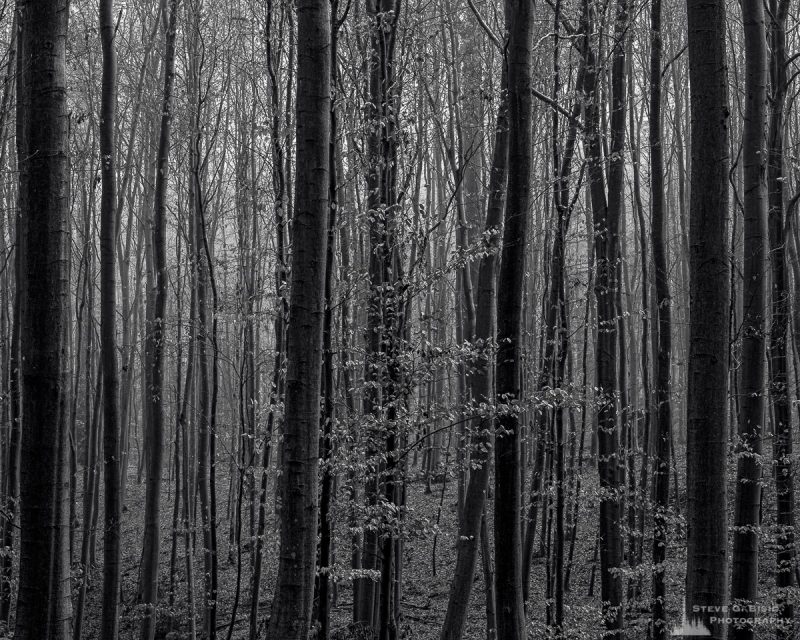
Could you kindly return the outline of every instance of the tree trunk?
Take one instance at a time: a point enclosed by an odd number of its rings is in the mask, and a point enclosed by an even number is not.
[[[333,336],[334,280],[338,202],[338,173],[337,169],[338,117],[336,100],[332,99],[330,105],[329,166],[329,208],[327,230],[327,242],[324,293],[325,303],[323,325],[322,406],[320,448],[322,464],[320,488],[319,541],[319,568],[316,585],[316,603],[317,639],[328,640],[330,628],[331,590],[330,572],[332,568],[335,521],[332,507],[335,497],[334,441],[333,437],[336,412]],[[331,85],[335,93],[337,88],[338,64],[338,0],[331,0]]]
[[[496,612],[498,637],[504,640],[521,640],[527,636],[522,591],[521,523],[521,469],[520,448],[521,434],[520,403],[523,398],[521,357],[524,345],[523,314],[523,296],[525,284],[525,259],[528,221],[532,199],[531,189],[532,139],[531,70],[533,6],[524,0],[507,0],[506,15],[508,38],[502,64],[506,67],[509,105],[509,170],[497,304],[496,397],[502,407],[499,411],[498,434],[495,445],[495,509],[494,513],[495,555]]]
[[[69,636],[72,614],[70,598],[68,472],[66,347],[68,319],[69,227],[69,204],[68,121],[66,97],[66,61],[67,5],[63,1],[25,3],[20,9],[21,43],[20,49],[22,76],[18,80],[21,131],[18,162],[20,174],[19,197],[22,225],[19,245],[21,272],[21,369],[22,425],[20,476],[20,565],[15,638],[23,640],[66,640]]]
[[[771,367],[769,386],[773,409],[773,453],[777,509],[777,553],[776,584],[779,590],[777,600],[780,609],[777,617],[793,622],[777,629],[777,639],[782,640],[792,638],[794,610],[788,591],[794,584],[794,493],[792,463],[792,424],[791,419],[788,368],[788,341],[789,299],[784,200],[784,112],[787,87],[785,26],[790,2],[786,0],[772,0],[769,5],[771,13],[769,36],[771,45],[770,72],[772,92],[768,139],[768,184],[769,226],[772,280],[772,326],[770,334],[769,353]]]
[[[113,0],[101,0],[100,5],[100,32],[103,57],[100,131],[101,177],[102,184],[100,222],[100,247],[101,315],[100,338],[103,398],[103,461],[104,495],[103,591],[101,625],[101,636],[106,640],[116,640],[118,633],[118,606],[121,584],[120,554],[122,505],[121,484],[121,460],[119,405],[119,379],[116,338],[116,270],[115,251],[117,235],[115,144],[117,70],[114,40],[115,26],[113,11]]]
[[[746,607],[754,604],[758,596],[758,561],[761,496],[761,441],[766,405],[765,390],[768,274],[766,261],[768,240],[766,171],[767,165],[766,131],[767,127],[767,91],[768,77],[765,14],[762,2],[743,2],[742,7],[745,53],[745,109],[742,139],[744,227],[743,304],[741,374],[737,453],[738,457],[731,579],[731,598]],[[744,624],[731,626],[729,637],[736,640],[754,640],[754,625]]]
[[[666,597],[665,568],[669,499],[671,424],[671,302],[667,256],[667,225],[662,137],[661,98],[662,39],[661,30],[661,0],[653,0],[651,7],[650,107],[649,129],[650,161],[651,240],[655,273],[655,288],[658,342],[656,372],[655,444],[653,466],[653,486],[654,512],[652,553],[653,561],[652,632],[654,640],[666,640],[669,634],[666,616]]]
[[[622,270],[619,242],[619,223],[623,210],[625,114],[626,95],[624,38],[628,19],[626,0],[620,0],[615,21],[614,48],[612,52],[612,87],[611,136],[607,201],[604,182],[600,136],[599,90],[595,54],[589,41],[589,28],[585,27],[584,55],[586,66],[586,90],[589,95],[584,115],[590,134],[587,152],[593,217],[596,273],[594,291],[597,302],[596,383],[597,392],[598,470],[604,494],[600,503],[599,543],[601,595],[604,606],[604,621],[612,637],[622,638],[623,616],[623,599],[622,578],[617,570],[623,565],[623,543],[621,531],[622,512],[619,494],[623,478],[620,457],[620,438],[617,412],[618,318],[620,312],[617,293],[622,281]]]
[[[164,82],[158,149],[153,211],[151,226],[152,238],[153,268],[148,275],[148,310],[146,338],[146,357],[149,373],[146,414],[148,458],[145,501],[144,534],[139,591],[139,600],[145,606],[140,635],[141,640],[153,640],[155,633],[158,585],[160,537],[160,504],[161,476],[163,463],[164,419],[163,395],[165,387],[164,381],[165,323],[167,279],[166,242],[166,201],[169,163],[170,135],[172,120],[172,97],[175,76],[176,28],[178,0],[169,0],[169,15],[166,27]]]
[[[196,425],[198,429],[197,459],[197,476],[203,543],[203,584],[204,588],[203,609],[203,638],[212,640],[216,639],[217,601],[217,560],[215,520],[212,516],[213,458],[211,454],[213,434],[212,427],[214,420],[212,391],[210,382],[209,347],[213,347],[216,359],[216,331],[212,333],[209,318],[210,303],[209,294],[212,265],[205,218],[204,170],[201,153],[202,134],[201,111],[203,99],[200,21],[200,7],[193,4],[190,9],[189,44],[189,95],[191,124],[189,158],[189,197],[193,231],[192,242],[196,304],[195,308],[197,363]]]
[[[727,236],[729,151],[727,76],[725,45],[725,3],[721,0],[687,0],[691,111],[691,155],[690,242],[690,302],[687,447],[687,567],[685,609],[688,618],[697,618],[709,628],[714,639],[723,640],[726,626],[709,621],[710,614],[695,611],[695,607],[726,604],[728,583],[726,496],[729,334],[728,323],[730,293],[729,282],[730,267]]]
[[[370,415],[371,459],[377,462],[366,494],[371,508],[378,508],[382,486],[383,499],[389,506],[397,503],[397,473],[395,457],[400,435],[397,426],[398,409],[403,400],[399,346],[402,334],[402,269],[400,248],[397,243],[398,209],[398,115],[399,97],[394,68],[396,36],[400,10],[399,0],[368,0],[367,5],[370,61],[367,68],[369,99],[365,114],[369,129],[366,142],[369,231],[369,305],[367,321],[367,375],[371,385],[366,394],[365,406]],[[388,640],[396,635],[393,597],[396,564],[393,527],[394,510],[387,507],[382,510],[383,531],[368,529],[365,533],[365,568],[379,570],[380,582],[364,581],[359,586],[361,600],[360,620],[365,623],[369,616],[380,640]],[[376,443],[383,443],[383,451],[377,451]]]
[[[330,16],[328,0],[302,0],[297,4],[298,24],[297,114],[296,211],[292,227],[293,252],[287,340],[287,361],[284,439],[283,444],[283,472],[280,478],[280,556],[275,592],[267,635],[272,640],[306,640],[309,633],[312,611],[318,526],[318,508],[317,491],[325,267],[321,258],[326,253],[329,200],[328,188],[330,117]]]
[[[285,227],[285,192],[286,178],[284,170],[282,138],[280,134],[282,120],[280,113],[279,88],[270,36],[274,17],[272,0],[267,0],[266,49],[272,111],[271,123],[273,167],[272,171],[274,204],[276,260],[275,271],[275,294],[277,299],[274,324],[275,346],[275,355],[270,393],[270,406],[274,407],[283,402],[283,368],[285,360],[286,290],[287,271],[285,249],[286,240]],[[267,419],[267,428],[262,456],[262,475],[259,499],[258,516],[251,589],[251,604],[249,640],[256,640],[258,633],[257,619],[262,568],[264,536],[266,528],[266,507],[269,466],[272,448],[271,444],[277,413],[271,409]]]
[[[508,169],[508,139],[506,72],[505,66],[503,70],[501,103],[498,108],[485,226],[486,252],[480,261],[477,294],[475,336],[467,339],[481,345],[483,352],[469,379],[473,401],[478,404],[491,401],[494,396],[494,368],[491,363],[497,322],[496,313],[498,261],[502,231],[505,186]],[[440,640],[461,640],[473,584],[479,544],[482,538],[481,530],[490,476],[490,449],[493,441],[494,421],[487,417],[473,418],[472,459],[473,468],[470,475],[459,525],[456,563]]]

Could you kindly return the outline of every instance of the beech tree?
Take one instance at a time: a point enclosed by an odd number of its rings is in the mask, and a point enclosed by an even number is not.
[[[156,624],[156,607],[158,603],[158,586],[160,539],[159,519],[161,499],[160,490],[163,461],[164,423],[164,354],[167,275],[166,270],[166,193],[169,170],[170,137],[172,121],[174,70],[176,47],[177,0],[170,0],[165,18],[165,43],[162,106],[156,161],[157,168],[154,190],[153,211],[150,224],[152,261],[153,267],[148,279],[146,342],[148,371],[147,386],[147,411],[146,415],[148,456],[144,535],[139,598],[146,608],[141,628],[141,640],[154,640]]]
[[[503,244],[499,277],[504,286],[497,293],[497,314],[496,396],[503,406],[497,421],[499,433],[495,443],[495,504],[494,517],[495,539],[495,590],[497,602],[497,632],[499,637],[511,640],[522,640],[526,635],[522,597],[521,528],[519,517],[521,507],[520,402],[523,392],[520,359],[522,343],[522,313],[525,266],[525,247],[531,202],[531,81],[532,4],[511,0],[506,10],[508,35],[503,64],[506,68],[508,98],[509,174],[503,226]]]
[[[652,252],[655,269],[655,286],[657,317],[658,355],[656,361],[656,378],[655,449],[653,459],[653,492],[655,500],[653,519],[653,542],[652,549],[653,567],[653,637],[664,640],[669,634],[666,613],[666,588],[665,563],[667,546],[672,430],[671,370],[672,366],[672,326],[671,299],[667,256],[666,227],[667,223],[662,123],[662,5],[660,0],[653,0],[651,7],[650,111],[649,135],[651,179],[650,191],[651,205]]]
[[[325,268],[329,198],[330,80],[330,4],[324,0],[304,0],[297,5],[298,23],[297,92],[296,107],[297,169],[295,179],[296,200],[292,228],[293,251],[287,336],[286,406],[283,433],[283,460],[286,466],[280,482],[280,507],[281,523],[280,556],[276,588],[267,634],[267,638],[304,640],[309,635],[315,576],[318,517],[317,492],[321,382]]]
[[[103,612],[101,625],[103,637],[114,640],[118,637],[118,605],[121,581],[121,528],[122,508],[121,477],[122,473],[119,410],[119,380],[116,331],[116,314],[117,310],[116,245],[118,229],[116,217],[117,186],[116,182],[115,139],[117,87],[117,65],[114,38],[113,0],[103,0],[100,4],[100,27],[103,56],[101,120],[100,128],[101,176],[102,181],[101,216],[101,337],[103,392],[103,446],[104,500]]]
[[[70,600],[68,458],[66,355],[68,297],[68,191],[69,179],[66,56],[67,4],[56,1],[19,6],[21,76],[18,80],[18,107],[19,133],[18,146],[20,227],[20,321],[22,428],[20,455],[20,561],[15,637],[25,639],[64,640],[69,637],[72,613]]]
[[[766,255],[768,239],[767,222],[768,195],[767,190],[767,92],[768,78],[766,25],[763,5],[759,3],[742,4],[745,46],[745,110],[742,135],[744,242],[742,353],[742,373],[739,390],[742,395],[739,408],[737,482],[731,574],[731,597],[744,606],[753,605],[758,592],[758,546],[761,498],[761,438],[765,413],[766,334],[767,322],[767,272]],[[753,639],[755,631],[752,624],[732,625],[730,636],[738,640]]]
[[[690,303],[687,448],[687,558],[685,609],[688,619],[699,618],[715,638],[724,639],[726,628],[722,623],[711,623],[709,611],[696,612],[694,607],[711,607],[727,601],[728,581],[726,498],[728,387],[728,316],[730,300],[727,218],[728,214],[729,118],[724,3],[687,0],[689,71],[691,98],[691,151],[690,252]]]
[[[785,620],[793,620],[795,610],[785,593],[795,584],[795,576],[792,566],[794,539],[794,491],[791,466],[792,444],[792,422],[789,408],[788,377],[788,321],[789,311],[787,234],[785,230],[785,162],[784,135],[787,83],[788,79],[786,60],[786,23],[789,7],[787,0],[769,4],[769,69],[771,90],[767,144],[768,163],[767,172],[769,243],[771,256],[772,296],[771,310],[772,316],[768,349],[770,369],[769,387],[773,410],[773,456],[775,463],[775,481],[778,531],[776,584],[780,590],[777,598],[780,616]],[[790,638],[794,625],[787,624],[778,629],[777,638]]]

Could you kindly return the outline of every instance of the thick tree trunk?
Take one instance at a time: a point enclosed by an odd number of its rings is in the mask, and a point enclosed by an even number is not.
[[[72,613],[70,598],[68,474],[66,346],[68,321],[69,225],[69,205],[68,120],[66,94],[66,63],[67,3],[56,0],[48,2],[32,2],[20,7],[22,77],[18,79],[21,132],[18,162],[20,174],[19,198],[22,226],[20,241],[21,351],[22,429],[20,475],[20,566],[15,638],[23,640],[66,640],[69,636]]]
[[[502,407],[497,421],[498,432],[495,444],[495,508],[494,512],[496,609],[498,637],[507,640],[521,640],[526,637],[525,615],[522,595],[521,504],[521,468],[520,449],[522,424],[519,404],[522,400],[522,353],[524,345],[523,312],[523,297],[525,285],[525,259],[528,221],[532,199],[531,189],[532,139],[532,71],[531,67],[533,12],[533,5],[525,0],[507,0],[506,14],[508,31],[508,39],[502,63],[506,67],[508,91],[509,151],[509,170],[497,304],[496,397]]]
[[[730,268],[727,232],[728,224],[729,112],[727,90],[727,66],[725,48],[725,3],[721,0],[687,0],[689,61],[691,98],[691,154],[690,247],[690,301],[687,458],[687,567],[685,609],[688,618],[698,618],[696,607],[726,604],[728,583],[726,478],[728,391]],[[711,624],[708,613],[700,612],[699,618],[710,630],[714,639],[721,640],[725,635],[724,624]]]
[[[745,60],[745,109],[742,139],[744,229],[743,306],[741,372],[737,453],[738,457],[731,579],[731,598],[746,607],[754,604],[758,596],[758,562],[761,495],[761,441],[766,405],[766,351],[768,274],[766,261],[768,236],[767,220],[768,210],[766,177],[767,157],[766,133],[767,127],[767,92],[768,76],[765,16],[763,2],[745,2],[741,4],[744,30]],[[754,640],[754,625],[744,624],[731,626],[729,637],[738,640]]]
[[[295,212],[292,228],[293,250],[287,343],[287,362],[284,439],[283,444],[283,472],[280,478],[280,557],[274,597],[267,635],[270,640],[306,640],[310,628],[313,599],[318,526],[318,461],[325,267],[329,200],[330,70],[330,16],[328,0],[302,0],[297,3],[298,25],[296,197]]]

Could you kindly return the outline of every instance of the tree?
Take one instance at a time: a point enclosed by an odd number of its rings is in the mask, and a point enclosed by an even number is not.
[[[160,497],[164,436],[164,366],[167,275],[166,236],[166,194],[169,170],[169,159],[174,87],[178,0],[169,0],[169,8],[165,23],[166,29],[162,105],[156,162],[157,166],[151,227],[152,258],[153,268],[148,274],[148,287],[150,294],[147,298],[148,311],[146,341],[146,355],[149,376],[147,394],[147,449],[148,453],[145,504],[145,521],[139,598],[145,609],[141,630],[141,640],[153,640],[155,634],[160,540]]]
[[[15,637],[24,640],[65,640],[69,637],[72,613],[70,598],[68,474],[66,347],[68,318],[69,229],[68,225],[69,199],[68,125],[66,83],[67,2],[54,1],[21,4],[18,18],[21,29],[20,60],[22,75],[18,80],[20,131],[18,165],[20,170],[19,203],[21,214],[20,256],[21,276],[21,369],[22,425],[20,475],[20,566]]]
[[[695,607],[716,606],[726,602],[728,578],[726,499],[728,388],[728,318],[730,299],[730,268],[727,237],[729,146],[726,45],[725,40],[725,3],[721,0],[687,0],[689,71],[691,98],[691,183],[689,239],[690,313],[688,378],[687,475],[687,561],[685,609],[688,618],[698,617]],[[721,640],[725,634],[725,624],[711,623],[709,614],[701,612],[700,619],[711,631],[712,637]]]
[[[742,3],[745,57],[745,109],[742,138],[744,231],[742,349],[741,399],[738,418],[737,475],[731,579],[731,597],[745,607],[755,604],[758,593],[758,556],[761,501],[761,435],[765,416],[766,394],[765,390],[768,274],[766,261],[768,236],[767,219],[768,208],[767,189],[767,101],[768,69],[765,15],[763,2]],[[751,640],[755,637],[752,624],[733,624],[729,637],[738,640]]]
[[[671,423],[672,410],[670,380],[672,361],[672,337],[671,304],[666,236],[667,215],[664,182],[664,159],[662,129],[662,98],[661,88],[662,66],[662,0],[652,0],[651,14],[650,101],[649,131],[651,182],[650,188],[651,210],[651,240],[655,273],[655,288],[658,341],[656,371],[655,449],[653,459],[653,490],[654,500],[652,556],[653,560],[652,627],[653,637],[657,640],[665,640],[669,633],[666,616],[666,596],[665,568],[669,501]]]
[[[100,0],[100,29],[103,57],[100,137],[102,194],[101,199],[101,228],[100,265],[101,291],[101,346],[103,402],[104,544],[103,605],[101,628],[102,638],[114,640],[118,637],[118,604],[121,581],[120,562],[121,519],[122,515],[120,423],[119,418],[119,380],[116,337],[116,246],[117,232],[116,209],[116,174],[114,134],[116,124],[117,68],[114,40],[115,29],[112,0]]]
[[[328,0],[301,0],[297,5],[297,58],[295,215],[293,219],[290,298],[286,345],[287,368],[283,454],[284,469],[280,479],[280,555],[276,587],[267,633],[270,640],[306,640],[310,628],[313,600],[318,524],[318,467],[322,341],[324,310],[325,257],[328,238],[330,105],[331,96],[330,13]]]
[[[597,56],[590,42],[591,10],[586,6],[583,11],[584,55],[586,72],[585,89],[588,95],[584,115],[587,132],[587,157],[594,230],[595,272],[594,290],[597,306],[596,384],[598,448],[597,462],[601,489],[599,536],[601,595],[603,601],[605,623],[610,633],[619,637],[623,624],[623,600],[622,579],[618,569],[623,565],[622,514],[620,495],[623,479],[620,456],[620,430],[617,407],[620,386],[626,383],[618,378],[620,315],[619,292],[622,282],[622,266],[619,239],[621,217],[623,213],[626,82],[625,77],[625,37],[628,19],[627,0],[620,0],[617,5],[612,54],[611,89],[610,148],[607,193],[605,187],[600,132],[600,95],[596,65]]]
[[[492,360],[497,321],[496,315],[498,258],[502,233],[503,210],[507,172],[509,136],[507,119],[508,91],[504,88],[498,108],[494,145],[488,192],[485,231],[486,254],[480,260],[476,304],[475,340],[481,350],[476,368],[470,377],[471,393],[476,403],[489,402],[494,396],[494,370]],[[490,478],[490,449],[493,443],[494,421],[490,416],[479,416],[472,420],[475,433],[473,440],[472,469],[467,486],[463,510],[459,526],[456,563],[440,640],[460,640],[468,611],[468,606],[473,584],[479,544]],[[505,69],[501,83],[505,85]]]
[[[367,78],[368,101],[365,106],[366,136],[366,201],[369,223],[369,295],[367,321],[367,378],[370,384],[365,394],[365,406],[371,417],[368,452],[375,462],[373,476],[367,480],[365,493],[372,508],[379,507],[381,493],[387,506],[382,517],[387,528],[381,541],[377,528],[369,528],[364,535],[364,567],[380,571],[380,581],[364,581],[359,587],[358,620],[374,627],[381,640],[386,640],[398,631],[394,627],[395,615],[400,603],[393,602],[394,578],[400,563],[395,553],[394,519],[399,487],[395,457],[401,438],[397,420],[403,402],[402,367],[400,361],[403,335],[402,266],[398,234],[398,124],[399,84],[395,75],[395,45],[401,6],[399,0],[369,0],[366,5],[369,30]]]
[[[521,524],[521,461],[520,457],[522,381],[521,357],[523,346],[523,328],[522,313],[525,282],[525,256],[528,222],[531,206],[532,101],[531,90],[532,80],[531,57],[533,17],[533,4],[524,0],[509,0],[506,10],[508,39],[502,63],[506,68],[508,98],[509,173],[503,231],[503,242],[499,275],[501,285],[497,297],[496,396],[501,407],[497,422],[494,462],[495,472],[495,500],[494,519],[496,572],[495,576],[497,628],[498,637],[507,640],[521,640],[526,637],[526,630],[522,592]]]
[[[771,260],[772,286],[772,324],[769,339],[770,376],[769,385],[773,409],[773,452],[777,509],[777,560],[776,583],[778,589],[779,617],[793,621],[794,608],[787,592],[794,584],[794,532],[794,495],[792,462],[792,424],[789,405],[788,348],[787,326],[789,318],[788,268],[786,251],[787,235],[785,231],[786,217],[784,198],[784,116],[788,79],[786,60],[786,23],[789,7],[789,0],[774,0],[769,4],[770,14],[769,40],[771,55],[769,61],[771,92],[768,139],[768,218]],[[793,628],[779,628],[777,637],[782,640],[791,638]]]

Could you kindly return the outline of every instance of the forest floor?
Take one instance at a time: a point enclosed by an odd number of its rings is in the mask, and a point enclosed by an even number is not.
[[[427,494],[423,480],[414,481],[407,490],[409,534],[405,544],[402,603],[403,621],[402,637],[423,640],[436,640],[444,617],[455,558],[457,484],[451,477],[445,484],[435,482]],[[599,565],[595,544],[598,485],[596,471],[587,460],[579,508],[579,521],[568,593],[565,597],[566,636],[571,639],[598,638],[602,633],[599,590]],[[218,538],[219,552],[218,639],[242,640],[248,638],[250,603],[251,550],[247,541],[242,544],[240,575],[238,569],[236,547],[229,544],[230,514],[235,512],[235,500],[229,505],[229,478],[223,473],[218,482]],[[190,639],[184,539],[178,537],[174,603],[169,608],[169,585],[174,479],[165,477],[162,486],[160,589],[161,600],[157,638],[165,640]],[[136,604],[143,526],[144,484],[137,482],[136,468],[130,468],[123,526],[123,601],[120,611],[120,638],[127,640],[138,638],[141,610]],[[679,515],[675,516],[666,569],[670,623],[680,622],[685,564],[684,519]],[[260,631],[263,636],[277,570],[278,544],[277,520],[274,515],[274,477],[271,477],[259,612]],[[546,638],[546,563],[540,555],[533,561],[528,619],[531,638]],[[90,570],[83,638],[89,640],[98,638],[101,587],[102,531],[97,532],[96,566]],[[484,575],[479,562],[464,637],[471,640],[486,638]],[[352,596],[351,581],[344,578],[334,589],[331,626],[334,630],[346,628],[351,619]],[[627,607],[628,638],[645,638],[649,615],[647,601]],[[195,606],[198,635],[202,620],[201,602],[203,573],[199,526],[196,552],[193,559]],[[337,562],[349,563],[349,532],[344,518],[338,517],[336,533]],[[650,579],[651,532],[646,530],[640,575],[645,599],[649,597]],[[765,596],[774,582],[774,553],[764,552],[762,570]],[[76,530],[74,575],[78,577],[81,532]],[[249,534],[249,509],[242,510],[243,542]],[[238,609],[231,629],[231,617],[237,592],[237,574],[240,578]],[[630,569],[624,583],[632,583],[637,573]],[[685,510],[685,493],[680,494],[681,511]],[[78,510],[81,504],[80,486],[77,497]],[[341,566],[340,574],[349,567]]]

